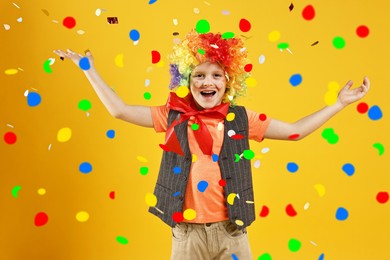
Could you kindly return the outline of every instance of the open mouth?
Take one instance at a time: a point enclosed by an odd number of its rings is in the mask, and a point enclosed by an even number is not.
[[[202,91],[200,92],[203,97],[211,97],[215,95],[216,93],[216,91]]]

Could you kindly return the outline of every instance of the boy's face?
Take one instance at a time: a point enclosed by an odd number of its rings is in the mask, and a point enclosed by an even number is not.
[[[212,108],[222,103],[222,100],[225,93],[226,87],[226,82],[225,73],[223,69],[216,63],[205,62],[198,65],[192,72],[190,76],[190,90],[193,96],[197,106],[199,110]]]

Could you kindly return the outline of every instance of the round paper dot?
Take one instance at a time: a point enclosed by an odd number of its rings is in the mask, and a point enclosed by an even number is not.
[[[76,216],[77,221],[82,222],[86,222],[89,218],[89,213],[85,211],[81,211],[77,213]]]
[[[196,154],[192,154],[192,162],[196,162],[198,160],[198,156]]]
[[[358,104],[357,107],[357,111],[362,114],[366,113],[368,111],[369,107],[367,103],[362,102]]]
[[[235,193],[231,193],[227,196],[227,200],[228,204],[233,205],[234,201],[235,198],[237,194]]]
[[[380,156],[383,155],[384,151],[384,145],[380,143],[377,143],[373,144],[373,147],[378,150],[378,152]]]
[[[137,156],[136,159],[141,162],[146,163],[149,161],[144,157],[142,156]]]
[[[198,32],[200,34],[208,33],[210,30],[210,25],[208,21],[206,20],[199,20],[197,23],[195,29],[196,27],[196,32]]]
[[[70,128],[66,127],[62,128],[58,131],[57,136],[57,140],[60,142],[65,142],[69,141],[72,135],[72,130]]]
[[[299,240],[295,239],[290,239],[288,243],[288,247],[290,251],[295,252],[299,251],[301,247],[301,242]]]
[[[292,204],[288,204],[286,207],[286,214],[291,217],[295,217],[297,214],[297,213]]]
[[[50,66],[52,62],[50,59],[48,60],[46,60],[43,65],[43,68],[45,72],[50,74],[51,72],[52,74],[52,70]]]
[[[333,42],[333,46],[337,49],[342,49],[344,48],[346,44],[345,40],[341,37],[338,36],[334,38],[332,44]]]
[[[243,18],[242,18],[239,23],[239,27],[242,32],[247,32],[251,29],[251,25],[249,21]]]
[[[155,207],[157,204],[157,197],[152,193],[147,193],[145,196],[145,200],[146,204],[150,207]]]
[[[179,86],[176,91],[176,93],[178,97],[182,98],[186,97],[189,93],[189,88],[186,86]]]
[[[309,21],[312,20],[315,16],[315,10],[313,6],[312,5],[308,5],[303,9],[302,14],[302,15],[304,19]]]
[[[114,200],[116,195],[115,191],[111,191],[109,194],[109,198],[113,200]]]
[[[222,34],[221,38],[223,39],[227,39],[234,38],[234,36],[235,36],[233,32],[226,32]]]
[[[297,164],[294,162],[289,162],[287,165],[287,170],[292,173],[293,173],[297,172],[299,168]]]
[[[149,92],[145,92],[144,95],[144,99],[149,100],[151,99],[151,93]]]
[[[257,83],[256,79],[253,78],[253,77],[249,77],[245,80],[245,84],[246,83],[248,87],[253,87],[257,85]]]
[[[368,111],[368,115],[370,119],[376,121],[374,120],[378,120],[381,119],[383,115],[381,109],[376,105],[372,106]]]
[[[349,215],[348,211],[344,208],[343,207],[339,207],[336,212],[336,219],[342,221],[346,220],[347,219]]]
[[[128,239],[122,236],[117,236],[116,239],[117,242],[124,245],[128,244]]]
[[[233,121],[235,117],[235,113],[231,112],[226,115],[226,120],[229,121]]]
[[[130,31],[129,35],[130,39],[134,41],[138,41],[140,38],[140,34],[138,30],[133,29],[133,30]]]
[[[329,144],[336,144],[338,142],[339,138],[337,134],[336,134],[332,128],[325,128],[322,132],[322,137],[326,140],[327,140]]]
[[[113,139],[115,136],[115,130],[111,130],[113,129],[109,130],[106,132],[106,136],[111,139]]]
[[[174,174],[180,174],[181,172],[181,168],[179,166],[175,166],[173,169]]]
[[[34,92],[29,92],[27,96],[27,101],[28,105],[32,107],[37,106],[41,103],[41,97],[38,93]]]
[[[148,167],[142,166],[144,167],[140,167],[140,174],[145,176],[146,175],[147,175],[149,170]]]
[[[173,213],[172,217],[173,221],[177,222],[178,223],[182,222],[184,219],[183,213],[181,212],[177,212]]]
[[[255,154],[252,150],[244,150],[243,155],[245,159],[250,160],[254,158]]]
[[[229,137],[231,137],[236,134],[234,130],[229,130],[227,134],[228,134]]]
[[[357,27],[356,32],[356,33],[359,37],[364,38],[368,36],[369,34],[369,29],[368,27],[364,25],[361,25]]]
[[[121,54],[117,54],[115,57],[114,62],[117,67],[122,68],[124,67],[124,55],[122,52]]]
[[[261,161],[260,160],[256,160],[254,164],[255,169],[256,168],[259,168],[261,164]]]
[[[220,180],[219,180],[218,184],[223,187],[226,186],[226,180],[222,179]]]
[[[272,258],[270,254],[269,253],[265,253],[261,255],[260,255],[257,260],[272,260]]]
[[[161,56],[159,52],[155,50],[153,50],[151,51],[152,59],[152,63],[155,64],[159,62],[161,58]]]
[[[289,44],[284,42],[280,43],[276,46],[281,50],[283,50],[288,48],[289,46]]]
[[[266,121],[267,117],[265,114],[260,114],[259,117],[260,121]]]
[[[7,132],[4,134],[4,138],[3,138],[6,144],[7,144],[11,145],[16,143],[17,139],[17,137],[15,133],[11,132]]]
[[[87,110],[91,109],[92,105],[90,101],[85,99],[80,101],[79,100],[78,107],[79,109],[85,111],[89,111]]]
[[[320,197],[323,197],[325,195],[326,191],[326,189],[324,185],[320,184],[316,184],[314,187]]]
[[[183,213],[183,218],[187,220],[192,220],[196,218],[196,214],[195,210],[191,209],[186,209]]]
[[[156,0],[150,0],[149,3],[150,4],[152,4],[158,1]]]
[[[216,154],[213,154],[212,156],[212,160],[213,162],[217,162],[219,158],[220,157]]]
[[[46,225],[48,221],[48,215],[44,212],[40,212],[35,215],[34,222],[35,226],[39,227],[42,226]]]
[[[91,164],[87,162],[84,162],[80,164],[79,169],[80,172],[86,174],[90,173],[92,170],[92,166]]]
[[[261,217],[265,217],[269,215],[269,209],[268,207],[264,205],[264,207],[263,205],[259,215]]]
[[[343,165],[342,169],[348,176],[352,176],[355,172],[355,169],[353,165],[349,163],[347,163]]]
[[[253,65],[251,64],[247,64],[244,66],[244,70],[247,72],[248,72],[252,71]]]
[[[290,84],[294,87],[299,86],[297,85],[301,84],[302,80],[302,78],[301,74],[295,74],[291,76],[289,80]]]
[[[196,131],[197,130],[199,129],[199,125],[195,123],[191,125],[192,130]]]
[[[233,260],[239,260],[239,258],[235,255],[237,254],[233,254],[231,255],[232,259]]]
[[[40,195],[45,195],[46,193],[46,189],[42,188],[38,189],[37,193]]]
[[[276,30],[273,31],[268,34],[268,40],[271,42],[275,42],[279,40],[281,36],[280,32]]]
[[[235,224],[239,226],[243,226],[244,224],[245,223],[241,220],[237,219],[236,221],[235,219]]]
[[[389,193],[387,192],[379,192],[376,197],[377,201],[382,204],[386,203],[387,201],[388,203],[389,197]]]
[[[208,186],[208,182],[203,180],[199,182],[197,186],[197,187],[200,192],[204,192],[207,188]]]
[[[82,57],[79,61],[79,67],[83,70],[89,70],[91,67],[89,60],[87,57]]]
[[[319,257],[318,260],[324,260],[325,255],[324,254],[323,252]]]
[[[19,194],[18,194],[22,187],[20,186],[15,186],[15,188],[14,186],[11,192],[11,193],[14,198],[18,198]]]
[[[264,63],[266,58],[265,57],[262,53],[259,57],[258,62],[259,60],[259,64],[263,64]]]
[[[63,20],[63,26],[64,26],[69,29],[71,29],[75,27],[76,26],[76,22],[75,18],[68,16],[67,18],[66,16]]]

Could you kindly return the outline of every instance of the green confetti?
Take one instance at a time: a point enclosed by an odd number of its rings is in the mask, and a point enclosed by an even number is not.
[[[346,44],[345,40],[341,37],[337,36],[339,37],[335,37],[333,40],[333,46],[338,49],[340,49],[344,48]]]
[[[14,188],[13,186],[12,192],[11,192],[13,197],[18,198],[18,193],[21,189],[21,186],[15,186]]]
[[[199,20],[196,25],[196,32],[198,32],[200,34],[208,33],[210,30],[210,25],[208,21],[206,20]]]
[[[140,170],[141,175],[145,175],[143,176],[147,175],[149,170],[148,167],[141,167]]]
[[[259,259],[257,260],[272,260],[272,258],[270,254],[269,253],[265,253],[263,254],[257,258]]]
[[[234,33],[232,32],[226,32],[224,33],[223,33],[221,37],[223,38],[221,39],[229,39],[234,37]]]
[[[87,111],[90,109],[91,109],[92,105],[90,101],[85,99],[83,100],[82,100],[78,103],[78,107],[80,110]]]
[[[339,137],[334,131],[332,128],[325,128],[322,133],[322,137],[326,140],[327,140],[329,144],[335,144],[339,141]]]
[[[43,67],[43,68],[45,72],[50,74],[51,72],[52,74],[52,70],[50,66],[51,60],[49,59],[45,61]]]
[[[379,156],[383,155],[384,151],[384,145],[380,143],[377,143],[373,144],[373,147],[378,150],[379,154]]]
[[[206,52],[202,49],[198,49],[198,53],[202,54],[203,56],[205,53]]]
[[[241,157],[239,156],[241,155],[235,154],[235,162],[236,162],[240,161]]]
[[[118,243],[119,241],[119,243],[124,245],[127,244],[128,244],[128,239],[122,236],[117,236],[116,239]]]
[[[144,93],[144,97],[146,100],[150,100],[151,98],[151,93],[150,92],[146,92]]]
[[[301,246],[301,242],[298,240],[294,239],[290,239],[288,245],[289,250],[293,252],[296,252],[300,250]]]
[[[199,129],[199,125],[195,123],[191,125],[192,130],[196,131],[197,130]]]
[[[244,150],[243,155],[245,159],[250,160],[254,158],[255,154],[252,150]]]
[[[287,43],[280,43],[276,46],[280,49],[283,50],[288,48],[289,46],[289,44]]]

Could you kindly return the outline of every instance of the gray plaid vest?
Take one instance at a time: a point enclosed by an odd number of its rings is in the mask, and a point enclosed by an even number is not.
[[[243,151],[249,149],[248,132],[248,120],[245,108],[241,106],[237,106],[233,108],[231,106],[228,111],[235,113],[235,119],[231,121],[224,120],[224,139],[218,161],[220,167],[222,179],[226,180],[226,185],[224,188],[225,199],[231,193],[237,193],[233,205],[227,204],[229,220],[236,225],[240,229],[250,225],[255,220],[254,197],[252,183],[251,168],[250,161],[242,157],[237,163],[235,154],[242,155]],[[190,151],[187,137],[188,125],[188,119],[182,123],[175,126],[175,131],[185,156],[181,156],[175,153],[163,151],[163,154],[158,177],[154,192],[157,199],[157,209],[150,206],[149,211],[170,226],[174,227],[176,223],[171,216],[176,212],[182,212],[184,199],[192,158]],[[168,117],[168,127],[173,121],[181,115],[179,111],[170,110]],[[234,130],[236,134],[244,135],[244,138],[237,140],[228,136],[228,130]],[[181,170],[180,174],[175,174],[173,170],[177,165]]]

